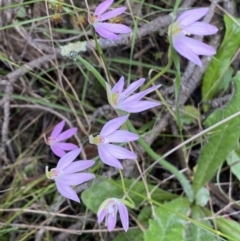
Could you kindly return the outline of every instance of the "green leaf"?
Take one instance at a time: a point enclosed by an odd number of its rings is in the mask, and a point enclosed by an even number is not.
[[[222,164],[232,150],[233,150],[237,147],[239,135],[239,131],[238,130],[240,122],[240,118],[239,116],[214,129],[214,130],[210,135],[207,142],[201,150],[200,156],[198,160],[197,170],[196,171],[193,182],[193,188],[196,194],[199,189],[205,185],[208,181],[212,179],[215,174],[217,170]],[[211,126],[223,120],[236,112],[240,111],[240,73],[239,71],[235,77],[234,76],[235,93],[231,101],[227,105],[224,109],[220,109],[216,110],[213,114],[209,116],[205,123],[207,126]]]
[[[122,198],[124,195],[121,183],[121,179],[116,181],[109,179],[101,182],[97,184],[93,184],[90,188],[86,189],[82,194],[82,199],[85,205],[91,210],[96,213],[97,213],[99,207],[102,202],[108,198],[116,197],[117,198]],[[135,202],[137,208],[147,196],[146,191],[144,185],[142,181],[137,181],[132,188],[130,188],[131,184],[136,180],[133,179],[125,179],[124,182],[127,189],[129,189],[129,195],[131,199]],[[151,195],[152,199],[156,201],[160,201],[169,200],[173,199],[177,197],[177,195],[164,191],[157,187]],[[156,186],[148,184],[149,193]],[[142,198],[138,196],[142,194]],[[138,194],[139,195],[134,194],[134,192]]]
[[[26,11],[25,7],[21,6],[20,6],[17,12],[17,17],[20,18],[25,18],[26,16]]]
[[[230,168],[232,172],[238,179],[239,181],[240,179],[240,150],[238,147],[238,149],[231,152],[227,158],[227,162],[230,167]]]
[[[186,233],[186,237],[185,241],[216,241],[220,239],[217,239],[216,235],[202,228],[195,224],[190,223],[187,228]],[[198,206],[193,206],[191,211],[191,218],[195,220],[203,219],[206,216],[202,209]],[[201,222],[204,226],[208,226],[208,227],[212,228],[210,221],[204,220],[205,221],[201,221]]]
[[[187,106],[184,106],[184,113],[181,118],[183,124],[187,124],[196,123],[200,116],[199,110],[193,106],[189,105],[185,105]]]
[[[117,235],[117,237],[112,241],[142,241],[144,240],[143,233],[140,229],[134,229],[132,230],[128,230],[127,232],[123,232]]]
[[[204,206],[208,203],[210,195],[208,189],[207,189],[204,187],[200,189],[197,193],[195,199],[196,197],[196,204],[203,207]]]
[[[165,209],[161,207],[156,208],[155,210],[156,216],[154,220],[150,220],[149,223],[150,223],[149,228],[144,234],[144,240],[147,241],[184,241],[185,226],[186,226],[185,222],[186,220],[178,215],[174,214],[174,211],[182,214],[186,216],[188,211],[190,207],[190,203],[187,199],[183,198],[178,198],[164,205],[168,207],[168,208],[172,210],[172,212]]]
[[[228,15],[224,15],[224,19],[226,30],[224,38],[222,43],[207,69],[203,78],[202,93],[203,101],[211,100],[220,89],[226,89],[226,85],[229,84],[233,72],[230,66],[232,58],[233,58],[240,46],[240,30],[239,23],[240,25],[240,20],[233,17],[229,17]],[[205,111],[208,109],[205,105]]]

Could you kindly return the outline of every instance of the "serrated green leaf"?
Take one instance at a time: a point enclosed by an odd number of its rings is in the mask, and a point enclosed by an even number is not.
[[[139,229],[135,229],[131,230],[128,230],[128,232],[123,232],[117,235],[117,237],[112,241],[142,241],[144,240],[144,236],[143,232]]]
[[[196,171],[193,182],[193,188],[196,194],[199,189],[205,185],[215,174],[217,170],[226,159],[230,152],[236,148],[238,144],[239,134],[238,130],[240,123],[240,118],[239,116],[218,127],[211,133],[207,143],[203,147],[200,154]],[[234,78],[235,93],[232,99],[225,108],[216,110],[213,114],[209,116],[205,123],[207,126],[211,126],[239,111],[240,111],[240,71]]]
[[[233,57],[236,53],[240,46],[240,20],[235,18],[224,15],[224,20],[226,28],[225,36],[222,43],[207,69],[203,78],[202,92],[203,100],[204,101],[210,100],[214,97],[217,92],[223,88],[226,88],[226,84],[231,80],[232,70],[230,67],[231,61]],[[225,86],[220,83],[225,81]],[[205,111],[208,109],[205,105]]]
[[[239,181],[240,179],[240,150],[238,147],[238,149],[233,151],[228,155],[227,159],[226,159],[228,164],[230,167],[231,171],[238,179]]]
[[[186,231],[186,236],[185,241],[215,241],[219,240],[216,236],[216,235],[202,228],[197,225],[190,223],[187,228]],[[203,219],[206,216],[202,209],[198,206],[193,206],[191,211],[191,218],[195,220]],[[205,220],[200,222],[206,226],[211,227],[212,227],[210,221]]]
[[[121,180],[113,181],[115,180],[108,179],[110,180],[105,180],[97,184],[93,185],[82,193],[82,199],[85,205],[91,210],[96,213],[101,203],[108,198],[116,197],[117,198],[122,198],[124,194],[123,191],[121,184]],[[129,191],[129,195],[135,203],[136,207],[137,207],[142,203],[143,199],[135,194],[133,192],[135,192],[146,197],[147,197],[146,191],[144,185],[142,181],[138,181],[130,190],[134,191]],[[161,201],[170,200],[177,197],[177,195],[164,191],[157,187],[151,195],[152,199],[156,201]],[[134,179],[126,179],[124,180],[127,190],[131,185],[134,181]],[[154,185],[148,185],[149,191],[150,192],[154,187]]]
[[[175,211],[176,212],[180,213],[187,216],[187,213],[190,207],[190,203],[187,199],[183,198],[178,198],[166,204],[165,205],[169,208],[174,211],[171,212],[167,210],[160,207],[156,208],[155,210],[156,216],[154,220],[150,220],[149,222],[150,224],[148,229],[144,234],[144,240],[147,241],[184,241],[184,237],[185,229],[186,223],[185,225],[186,220],[173,213]]]

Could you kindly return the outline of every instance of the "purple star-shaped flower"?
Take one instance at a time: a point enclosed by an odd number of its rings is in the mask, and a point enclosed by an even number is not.
[[[44,134],[45,143],[50,146],[50,147],[54,154],[60,157],[64,156],[67,153],[64,151],[70,151],[78,148],[78,146],[76,144],[61,142],[69,138],[74,135],[77,131],[77,128],[71,128],[63,132],[62,131],[65,124],[65,121],[63,120],[55,126],[52,132],[50,137],[46,138],[46,137]]]
[[[188,10],[181,14],[174,23],[169,26],[169,35],[172,39],[174,49],[181,55],[197,65],[202,67],[202,63],[198,55],[202,55],[211,56],[215,54],[216,52],[214,48],[200,41],[187,37],[185,35],[210,35],[214,34],[219,30],[214,26],[204,22],[197,21],[207,14],[210,8],[196,8],[198,9]]]
[[[102,161],[107,165],[122,169],[122,165],[118,159],[136,159],[136,155],[132,152],[122,147],[116,145],[110,144],[111,142],[116,143],[123,143],[133,141],[139,139],[138,135],[135,134],[125,130],[116,130],[119,128],[125,123],[128,118],[127,114],[126,116],[122,116],[109,121],[104,125],[100,133],[100,134],[95,137],[94,138],[91,134],[89,137],[89,143],[97,145],[99,156]]]
[[[76,157],[80,154],[81,150],[81,148],[79,148],[70,152],[69,152],[62,157],[59,161],[56,167],[57,168],[52,168],[49,172],[48,170],[48,166],[46,166],[46,174],[49,179],[51,179],[55,180],[57,188],[60,194],[65,197],[69,199],[73,200],[77,202],[80,202],[79,198],[76,193],[71,187],[71,186],[75,186],[81,184],[94,178],[95,178],[95,175],[90,173],[78,173],[76,172],[82,171],[90,167],[94,164],[94,160],[80,160],[73,162]]]
[[[113,0],[106,0],[97,6],[93,16],[89,16],[89,22],[94,28],[97,33],[102,37],[107,39],[111,39],[116,40],[114,39],[119,39],[119,36],[116,34],[123,33],[129,33],[133,31],[128,27],[127,26],[122,24],[116,23],[103,22],[103,21],[108,20],[117,16],[123,13],[126,9],[126,7],[121,7],[111,10],[107,12],[106,11],[110,6],[113,2]]]
[[[121,201],[120,199],[114,198],[108,198],[110,199],[106,199],[100,206],[97,214],[98,218],[98,223],[101,223],[104,219],[105,217],[105,224],[107,227],[109,231],[111,231],[115,228],[117,219],[117,213],[119,210],[120,218],[122,223],[123,229],[124,229],[126,233],[129,227],[129,220],[128,211],[126,207]]]
[[[152,87],[133,95],[131,95],[135,90],[142,86],[146,79],[142,78],[136,81],[131,84],[124,90],[123,91],[124,83],[124,77],[121,77],[120,79],[115,85],[112,89],[108,83],[106,83],[106,88],[108,100],[109,104],[115,109],[122,110],[131,113],[137,113],[157,106],[161,104],[160,102],[154,101],[141,100],[144,96],[152,92],[160,87],[162,85],[157,85]]]

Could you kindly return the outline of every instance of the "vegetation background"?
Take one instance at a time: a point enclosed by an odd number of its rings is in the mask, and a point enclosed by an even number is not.
[[[0,125],[1,132],[0,161],[0,241],[25,240],[54,240],[59,241],[68,240],[161,241],[203,241],[228,240],[239,241],[240,233],[239,221],[240,217],[239,192],[240,168],[239,132],[240,116],[240,89],[239,54],[240,40],[239,1],[235,0],[181,0],[137,0],[115,1],[113,7],[126,6],[129,10],[123,15],[124,23],[133,29],[132,35],[122,35],[118,41],[99,40],[106,62],[104,63],[95,46],[87,19],[87,10],[84,1],[64,0],[1,0],[0,5]],[[162,84],[162,88],[147,98],[162,101],[162,106],[137,114],[131,114],[130,121],[141,137],[139,142],[132,143],[131,147],[138,156],[137,162],[125,160],[123,172],[125,185],[136,206],[130,210],[130,230],[125,234],[119,222],[115,230],[109,234],[104,224],[97,224],[96,212],[101,202],[107,197],[122,197],[123,193],[120,177],[117,170],[101,164],[98,159],[96,147],[88,143],[88,135],[98,133],[104,123],[117,116],[108,103],[105,90],[100,84],[94,74],[95,69],[105,78],[106,69],[114,83],[123,75],[128,84],[143,77],[148,81],[158,74],[167,64],[169,43],[167,35],[167,28],[172,22],[171,13],[197,7],[210,7],[209,14],[203,19],[219,28],[218,34],[203,39],[218,50],[213,58],[203,57],[203,67],[198,67],[182,58],[165,73],[155,80],[155,84]],[[55,167],[58,159],[44,142],[43,135],[51,133],[52,128],[61,120],[65,120],[68,127],[77,126],[79,130],[77,134],[71,141],[83,147],[82,158],[95,159],[97,164],[90,170],[98,176],[94,181],[75,187],[82,201],[80,204],[65,199],[57,192],[55,183],[45,177],[45,166]],[[101,1],[88,0],[89,7],[92,12]],[[71,58],[74,51],[91,65]],[[174,9],[179,2],[179,7]]]

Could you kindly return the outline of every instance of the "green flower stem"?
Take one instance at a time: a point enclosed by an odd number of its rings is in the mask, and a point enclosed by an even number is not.
[[[106,82],[105,80],[97,70],[96,68],[92,66],[89,62],[84,59],[79,55],[77,55],[76,58],[76,60],[80,60],[78,61],[80,62],[96,77],[99,82],[103,87],[105,90],[106,88]]]
[[[133,208],[134,206],[135,208],[135,203],[134,202],[129,196],[127,191],[126,190],[125,183],[124,182],[124,178],[121,170],[119,168],[119,171],[121,179],[123,189],[124,195],[129,201],[130,202],[130,206],[128,202],[125,203],[129,205],[128,206]]]
[[[176,167],[172,165],[168,162],[161,158],[161,156],[154,152],[150,146],[144,141],[142,137],[139,136],[139,140],[138,141],[139,143],[143,148],[154,160],[159,162],[162,166],[174,175],[176,176],[176,177],[180,182],[182,186],[184,191],[188,198],[190,202],[193,202],[194,198],[194,194],[191,186],[188,180]],[[130,121],[128,119],[127,124],[127,126],[130,131],[135,133],[138,134],[136,130]]]
[[[99,55],[101,58],[104,64],[106,71],[106,72],[108,83],[110,83],[110,73],[108,67],[107,69],[107,65],[106,60],[101,47],[99,44],[98,40],[97,39],[96,33],[93,27],[91,27],[92,35],[93,35],[96,47],[97,50]]]

